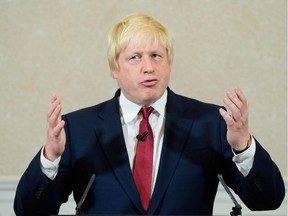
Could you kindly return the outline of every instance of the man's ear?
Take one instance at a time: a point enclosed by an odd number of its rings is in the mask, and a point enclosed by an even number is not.
[[[111,73],[111,74],[114,79],[118,79],[118,75],[119,71],[113,70]]]

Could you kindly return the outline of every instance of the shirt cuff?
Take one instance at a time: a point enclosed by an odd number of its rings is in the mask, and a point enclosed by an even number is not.
[[[52,180],[54,180],[58,172],[59,163],[60,163],[61,156],[59,157],[55,160],[53,162],[45,158],[44,153],[44,148],[43,146],[41,150],[40,161],[40,166],[42,171],[46,176]]]
[[[242,173],[245,178],[249,173],[253,165],[255,153],[256,151],[256,145],[255,140],[252,136],[251,145],[248,149],[243,152],[239,154],[235,154],[232,147],[233,154],[234,152],[234,156],[232,159],[235,163],[240,172]]]

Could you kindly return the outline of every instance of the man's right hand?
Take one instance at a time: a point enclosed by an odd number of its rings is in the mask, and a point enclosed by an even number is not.
[[[65,131],[64,128],[65,122],[61,118],[61,114],[62,106],[60,100],[56,97],[58,96],[53,96],[50,102],[50,104],[49,109],[47,113],[46,138],[46,143],[44,149],[44,155],[48,160],[53,161],[62,155],[65,149],[66,137]]]

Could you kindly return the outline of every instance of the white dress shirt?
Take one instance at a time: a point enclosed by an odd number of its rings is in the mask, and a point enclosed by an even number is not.
[[[133,170],[134,159],[136,154],[137,140],[136,136],[138,135],[140,122],[142,119],[141,113],[139,113],[142,107],[130,101],[121,93],[119,100],[120,107],[121,113],[121,120],[125,142],[128,153],[130,165],[131,169]],[[154,138],[153,158],[152,179],[152,188],[154,188],[155,183],[159,165],[162,146],[164,134],[164,128],[165,110],[167,98],[167,89],[160,99],[155,102],[155,103],[150,106],[154,108],[153,112],[149,115],[149,122],[151,126]]]
[[[119,98],[120,109],[121,113],[121,120],[123,131],[125,141],[129,159],[130,166],[133,171],[134,158],[136,153],[137,138],[136,137],[138,134],[139,126],[142,116],[139,112],[142,107],[130,101],[122,94],[121,94]],[[163,141],[164,131],[165,114],[165,110],[167,98],[167,89],[160,99],[151,105],[154,109],[149,118],[149,122],[151,126],[153,132],[154,140],[154,146],[152,182],[153,182],[152,188],[154,188],[155,183],[158,171]],[[252,138],[251,146],[245,151],[236,155],[234,152],[234,156],[232,159],[243,176],[247,176],[253,164],[256,147],[255,141],[253,137]],[[56,177],[58,170],[60,160],[61,156],[52,162],[48,160],[44,157],[43,150],[45,148],[42,148],[40,161],[41,169],[46,176],[52,180]]]

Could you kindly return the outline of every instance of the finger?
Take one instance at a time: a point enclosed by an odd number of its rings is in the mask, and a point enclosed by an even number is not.
[[[227,97],[241,110],[245,109],[248,105],[248,102],[245,96],[239,87],[235,87],[234,92],[234,93],[228,91],[226,94]]]
[[[53,131],[54,129],[54,134],[55,136],[59,136],[59,135],[64,127],[65,123],[65,122],[66,121],[62,120],[54,127]]]
[[[237,96],[242,103],[241,107],[240,108],[241,112],[243,116],[248,115],[249,103],[244,94],[239,87],[236,87],[235,90],[235,94],[236,92]]]
[[[242,117],[244,117],[248,115],[248,102],[245,96],[239,87],[235,87],[234,92],[229,92],[229,91],[226,93],[226,97],[230,99],[229,100],[240,110],[238,110],[232,106],[231,107],[231,112],[233,112],[233,116],[238,117],[244,116]]]
[[[235,87],[235,89],[234,90],[237,96],[243,103],[247,103],[247,100],[244,94],[240,88],[239,87]]]
[[[241,110],[242,106],[243,105],[241,100],[239,99],[237,95],[229,91],[226,93],[226,97],[229,98],[229,99],[235,106],[236,107]]]
[[[236,121],[237,121],[237,119],[241,117],[241,114],[239,109],[232,100],[228,97],[224,97],[223,101],[224,103],[230,111],[233,119]]]
[[[55,105],[55,108],[51,114],[47,121],[48,122],[48,126],[53,128],[54,127],[61,121],[61,116],[62,106],[60,102],[56,107]]]
[[[55,95],[51,98],[50,102],[49,107],[47,114],[47,119],[51,116],[54,111],[59,103],[60,103],[60,99],[59,101],[56,95]]]
[[[52,104],[56,99],[57,101],[57,96],[55,95],[53,95],[50,101]]]
[[[53,96],[50,101],[50,104],[49,109],[47,115],[47,133],[49,137],[53,138],[53,137],[55,138],[59,136],[64,127],[65,123],[62,119],[61,121],[61,116],[62,106],[60,100],[56,97],[58,96]]]
[[[222,108],[220,108],[219,111],[220,114],[223,118],[227,125],[227,126],[231,126],[234,122],[233,118],[229,115],[227,111]]]

